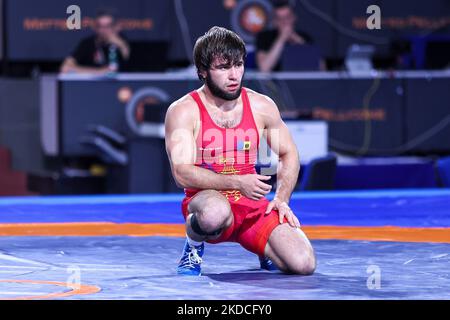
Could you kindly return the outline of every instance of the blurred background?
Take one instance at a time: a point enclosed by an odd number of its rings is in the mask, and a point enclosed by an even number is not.
[[[302,165],[297,191],[330,190],[425,188],[450,188],[450,0],[409,1],[321,0],[272,1],[268,0],[190,0],[148,1],[141,0],[75,1],[79,9],[79,30],[75,10],[68,10],[74,1],[58,0],[0,0],[0,195],[163,193],[181,192],[172,179],[164,145],[164,115],[170,103],[201,85],[192,64],[192,49],[196,39],[216,24],[235,31],[245,40],[248,52],[244,85],[274,99],[291,131],[299,149]],[[277,158],[268,152],[260,156],[258,169],[265,174],[275,175]],[[368,28],[375,25],[372,11],[366,12],[371,4],[380,7],[381,28]]]

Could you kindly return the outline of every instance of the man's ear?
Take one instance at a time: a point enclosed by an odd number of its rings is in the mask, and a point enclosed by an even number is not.
[[[201,80],[205,80],[206,78],[207,73],[208,72],[204,71],[199,70],[198,73],[198,75]]]

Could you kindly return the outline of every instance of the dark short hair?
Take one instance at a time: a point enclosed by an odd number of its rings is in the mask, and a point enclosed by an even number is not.
[[[214,59],[217,58],[222,58],[231,64],[235,64],[241,60],[246,58],[246,49],[244,41],[234,32],[222,27],[214,26],[202,36],[198,38],[194,46],[193,52],[194,62],[197,69],[197,73],[200,80],[204,80],[200,73],[200,72],[209,70]]]
[[[96,10],[96,16],[95,14],[96,19],[100,18],[101,17],[108,16],[112,18],[115,22],[117,19],[117,14],[115,9],[109,8],[100,8]]]
[[[274,10],[280,9],[281,8],[288,7],[293,11],[294,11],[294,7],[291,3],[290,1],[284,0],[279,0],[277,1],[273,1],[272,4]]]

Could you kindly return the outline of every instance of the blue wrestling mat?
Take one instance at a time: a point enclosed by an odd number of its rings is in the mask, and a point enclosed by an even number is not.
[[[450,299],[450,190],[424,190],[394,191],[390,190],[369,192],[317,192],[294,194],[291,203],[314,247],[319,264],[313,276],[298,276],[260,270],[257,257],[234,243],[206,244],[202,277],[184,277],[176,275],[176,267],[184,242],[183,236],[184,228],[180,208],[181,195],[80,197],[52,197],[4,198],[0,200],[0,299],[331,299]]]

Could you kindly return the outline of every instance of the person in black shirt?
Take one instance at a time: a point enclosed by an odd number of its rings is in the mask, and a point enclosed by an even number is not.
[[[259,33],[256,39],[256,62],[259,70],[263,72],[276,71],[280,71],[281,67],[280,58],[284,48],[287,44],[292,45],[299,45],[312,44],[313,42],[312,38],[304,32],[295,29],[295,25],[297,18],[294,10],[288,2],[282,1],[274,4],[273,21],[274,29],[266,30]],[[322,60],[320,69],[324,69],[324,64]]]
[[[97,14],[95,22],[95,34],[82,40],[70,56],[65,59],[61,67],[61,72],[64,73],[72,72],[101,74],[109,72],[119,71],[123,69],[124,63],[128,60],[130,53],[130,49],[126,40],[119,33],[118,27],[114,15],[108,11],[102,11]]]

